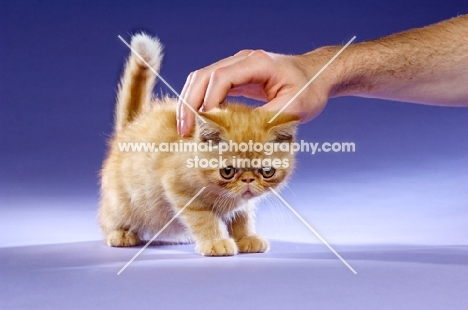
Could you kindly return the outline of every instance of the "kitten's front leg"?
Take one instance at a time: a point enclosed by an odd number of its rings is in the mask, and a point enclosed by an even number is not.
[[[224,223],[216,214],[209,210],[202,210],[191,207],[193,208],[188,208],[182,212],[181,216],[183,220],[188,227],[195,239],[197,251],[201,254],[207,256],[230,256],[235,255],[239,252],[237,246],[234,240],[230,238]]]
[[[234,239],[238,247],[240,253],[262,253],[268,251],[269,247],[269,241],[255,234],[254,224],[254,220],[255,216],[253,210],[246,210],[248,211],[237,212],[231,222],[229,226],[229,233]]]

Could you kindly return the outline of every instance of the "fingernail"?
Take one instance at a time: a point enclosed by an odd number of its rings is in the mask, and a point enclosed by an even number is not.
[[[181,126],[182,124],[182,120],[184,116],[184,112],[183,105],[182,103],[181,105],[180,98],[177,105],[177,111],[176,115],[177,123],[177,130],[178,134],[182,136],[182,130]]]
[[[184,120],[180,120],[180,130],[179,128],[180,134],[181,136],[185,136],[186,132],[186,128]]]

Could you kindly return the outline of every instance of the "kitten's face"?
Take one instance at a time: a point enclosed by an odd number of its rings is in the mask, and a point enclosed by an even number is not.
[[[202,113],[207,123],[198,122],[195,137],[199,143],[210,141],[215,146],[212,152],[197,153],[199,157],[222,165],[215,167],[207,167],[200,169],[205,180],[211,185],[217,186],[220,194],[230,198],[246,200],[260,196],[269,191],[269,188],[276,188],[287,181],[292,172],[294,165],[294,155],[280,150],[279,143],[293,143],[298,121],[298,117],[287,115],[279,115],[270,125],[268,122],[274,114],[267,112],[262,112],[241,106],[232,105],[212,112]]]
[[[232,198],[241,198],[245,200],[260,196],[266,192],[271,187],[275,188],[282,183],[285,182],[293,168],[283,169],[276,169],[272,167],[254,168],[241,168],[229,166],[218,170],[209,170],[205,171],[206,178],[212,183],[216,184],[221,188],[227,191]]]

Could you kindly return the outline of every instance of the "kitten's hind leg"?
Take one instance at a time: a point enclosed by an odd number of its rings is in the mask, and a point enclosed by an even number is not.
[[[265,252],[269,250],[269,242],[265,239],[258,235],[254,234],[254,215],[253,211],[244,211],[236,213],[236,214],[228,226],[229,230],[229,234],[233,237],[236,243],[240,253],[261,253]]]
[[[106,242],[108,246],[117,247],[128,247],[140,245],[142,242],[137,233],[132,232],[127,229],[115,229],[117,230],[113,230],[106,234],[105,239],[106,237]]]
[[[140,245],[142,242],[138,234],[130,229],[122,222],[121,217],[118,217],[108,209],[104,207],[106,205],[102,205],[100,212],[100,225],[104,235],[105,241],[108,246],[117,247],[128,247]]]
[[[98,216],[100,225],[103,232],[106,245],[114,247],[126,247],[135,246],[141,244],[141,240],[137,232],[129,227],[134,221],[129,221],[132,217],[131,209],[128,206],[130,201],[123,200],[122,195],[118,195],[118,191],[112,191],[112,188],[104,188],[103,186],[101,204]]]

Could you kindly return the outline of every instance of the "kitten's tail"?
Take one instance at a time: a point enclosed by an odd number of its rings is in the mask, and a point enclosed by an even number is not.
[[[149,64],[154,71],[159,72],[161,61],[163,57],[162,51],[163,47],[157,38],[141,33],[133,36],[131,40],[131,47],[138,55],[132,51],[126,63],[124,72],[119,85],[115,115],[115,131],[118,132],[134,120],[150,101],[156,80],[156,74],[146,65]],[[139,56],[145,60],[147,64],[142,61]]]

